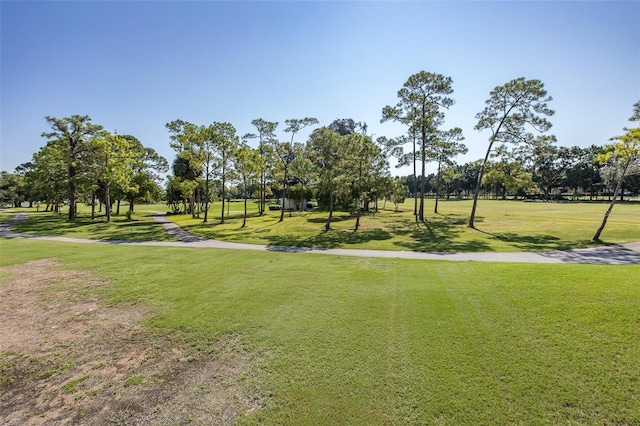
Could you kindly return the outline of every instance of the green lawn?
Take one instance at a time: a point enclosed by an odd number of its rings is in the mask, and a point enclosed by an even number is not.
[[[309,425],[348,424],[640,424],[640,285],[640,265],[616,266],[505,264],[378,259],[267,252],[251,252],[199,249],[67,244],[52,242],[2,239],[0,263],[6,265],[55,255],[68,268],[89,269],[115,283],[103,289],[113,303],[129,303],[154,313],[143,321],[150,331],[161,330],[189,343],[195,352],[206,353],[220,336],[239,335],[250,349],[265,355],[255,367],[256,384],[267,397],[263,408],[241,419],[240,423]]]
[[[323,211],[286,214],[283,222],[278,224],[279,212],[272,211],[261,217],[250,217],[247,226],[241,230],[242,214],[233,212],[241,209],[241,203],[232,203],[231,215],[224,225],[219,225],[220,213],[218,204],[213,206],[210,216],[210,223],[203,224],[201,219],[192,219],[190,215],[170,216],[171,219],[190,232],[205,237],[231,241],[275,245],[302,246],[331,248],[335,247],[392,250],[437,251],[531,251],[565,249],[591,246],[590,240],[600,224],[608,205],[604,202],[555,203],[535,202],[480,200],[476,220],[477,231],[466,227],[472,201],[440,201],[439,215],[433,214],[433,200],[426,200],[427,224],[416,225],[413,213],[413,200],[402,205],[398,212],[386,208],[377,214],[363,216],[360,230],[353,232],[355,219],[347,213],[337,212],[332,231],[324,232],[323,225],[328,213]],[[605,243],[620,243],[640,240],[640,202],[616,204],[601,239]]]
[[[239,201],[230,203],[225,225],[220,224],[220,203],[212,203],[208,223],[203,223],[201,218],[194,219],[189,215],[170,215],[169,218],[188,231],[199,236],[229,241],[259,244],[331,248],[348,248],[452,252],[457,251],[533,251],[558,250],[592,246],[590,240],[598,227],[607,208],[607,202],[537,202],[480,200],[475,230],[466,227],[472,201],[440,201],[439,214],[433,214],[433,199],[426,201],[426,224],[416,224],[413,214],[413,201],[409,200],[395,212],[390,204],[377,213],[364,215],[361,220],[361,228],[356,232],[352,231],[356,219],[345,212],[335,212],[332,231],[322,231],[328,212],[322,211],[286,213],[284,222],[279,223],[280,211],[268,211],[264,216],[257,216],[257,203],[250,202],[247,226],[242,228],[243,203]],[[103,216],[91,221],[89,207],[81,206],[80,219],[74,223],[66,223],[66,216],[49,213],[32,213],[28,222],[15,226],[16,231],[30,234],[53,235],[112,240],[163,241],[172,240],[150,216],[156,211],[167,212],[167,205],[138,205],[131,221],[124,216],[115,216],[112,223],[106,223]],[[617,203],[602,235],[602,243],[613,244],[640,240],[640,202]]]
[[[154,211],[166,211],[166,206],[156,205],[142,206],[130,220],[124,215],[112,215],[112,222],[107,223],[103,213],[98,213],[96,219],[91,220],[90,213],[90,207],[79,205],[79,218],[73,222],[67,222],[66,210],[61,214],[41,211],[37,212],[36,209],[12,209],[12,211],[28,213],[29,217],[28,221],[16,225],[11,229],[17,232],[34,235],[61,236],[78,238],[95,239],[115,241],[174,241],[175,239],[166,233],[160,224],[156,223],[151,216]],[[4,211],[3,216],[9,215]]]

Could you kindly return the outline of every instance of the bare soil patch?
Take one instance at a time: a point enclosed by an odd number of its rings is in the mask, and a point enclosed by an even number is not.
[[[256,366],[261,356],[246,349],[240,336],[225,336],[206,354],[188,354],[166,334],[148,332],[138,324],[147,313],[136,306],[109,305],[96,289],[111,284],[89,272],[64,270],[55,260],[45,259],[0,269],[0,418],[4,425],[29,425],[176,424],[230,424],[240,417],[263,406],[264,395],[253,386]]]

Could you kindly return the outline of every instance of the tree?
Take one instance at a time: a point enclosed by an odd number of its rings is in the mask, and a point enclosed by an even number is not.
[[[266,207],[266,192],[267,170],[266,165],[268,157],[268,148],[270,143],[275,140],[275,131],[278,125],[278,122],[270,122],[259,118],[251,121],[251,124],[255,126],[258,134],[246,134],[242,139],[247,139],[258,138],[259,146],[259,151],[264,165],[262,169],[260,177],[259,206],[259,215],[264,214]]]
[[[161,156],[152,148],[146,147],[135,137],[128,135],[122,137],[129,139],[132,147],[132,178],[130,186],[124,195],[129,202],[129,210],[130,214],[134,212],[134,202],[143,200],[152,201],[158,201],[161,189],[158,183],[160,180],[158,173],[165,173],[169,169],[167,160]]]
[[[13,207],[17,208],[21,206],[22,202],[25,201],[23,187],[24,181],[24,177],[15,173],[9,173],[3,170],[0,174],[0,204],[9,204]]]
[[[64,150],[66,159],[69,206],[69,213],[68,217],[69,221],[74,221],[77,217],[78,176],[82,169],[82,156],[86,150],[86,143],[98,134],[103,129],[102,126],[92,124],[89,116],[72,115],[74,116],[60,119],[48,116],[45,117],[46,121],[50,124],[52,131],[43,133],[42,136],[47,138],[59,145],[59,149]]]
[[[602,181],[600,170],[602,166],[596,160],[599,155],[603,153],[602,146],[593,145],[585,148],[576,146],[569,148],[570,163],[565,170],[566,183],[573,191],[573,197],[576,198],[579,188],[582,188],[585,193],[588,191],[590,200],[594,197],[595,190],[594,186]]]
[[[251,149],[247,144],[243,144],[238,147],[234,153],[234,158],[235,168],[242,182],[242,192],[244,203],[243,223],[242,228],[246,227],[247,210],[248,186],[254,181],[258,175],[262,176],[262,157],[259,149],[257,150]]]
[[[424,221],[425,174],[427,157],[427,148],[436,138],[436,132],[439,125],[443,122],[444,115],[439,108],[448,108],[454,104],[454,100],[448,97],[453,92],[451,78],[438,74],[422,71],[409,77],[402,88],[398,92],[399,101],[395,107],[387,106],[383,108],[381,122],[391,120],[400,122],[406,125],[418,135],[421,144],[420,155],[422,169],[421,173],[420,202],[418,217],[419,221]]]
[[[360,132],[358,133],[366,134],[367,124],[363,122],[357,122],[351,118],[345,118],[343,119],[336,119],[327,127],[331,130],[342,136]]]
[[[204,172],[203,168],[202,147],[202,133],[198,127],[191,123],[178,119],[164,125],[170,133],[170,146],[176,151],[177,156],[173,163],[173,173],[179,180],[179,186],[185,202],[185,215],[187,212],[186,201],[188,198],[190,212],[193,218],[199,217],[196,211],[196,196],[195,192]],[[208,200],[208,194],[205,194],[205,200]]]
[[[68,184],[67,179],[68,173],[67,156],[59,143],[55,142],[49,142],[37,152],[33,154],[31,161],[20,166],[21,169],[24,170],[25,182],[31,197],[35,201],[42,201],[46,202],[46,212],[50,207],[54,210],[59,213],[62,204],[68,193]]]
[[[454,163],[442,169],[441,176],[441,180],[445,187],[446,198],[449,199],[452,191],[457,191],[458,197],[462,191],[462,181],[464,176],[460,170],[460,166]]]
[[[635,122],[636,121],[640,121],[640,101],[639,101],[635,103],[633,107],[633,113],[631,117],[630,116],[629,121]]]
[[[330,230],[334,207],[335,195],[337,184],[337,180],[340,173],[340,164],[343,149],[339,135],[334,131],[326,127],[322,127],[313,131],[310,136],[309,142],[307,146],[308,155],[318,174],[319,178],[318,186],[327,191],[329,195],[328,209],[329,213],[325,225],[325,231]]]
[[[222,194],[221,192],[222,204],[221,219],[220,223],[223,224],[225,219],[224,213],[226,197],[226,182],[232,167],[233,155],[239,144],[239,139],[236,134],[236,129],[232,124],[225,122],[214,122],[209,129],[209,134],[218,159],[219,174],[221,178]]]
[[[181,183],[179,177],[175,176],[168,176],[167,181],[166,187],[165,198],[166,204],[170,207],[172,212],[176,215],[180,210],[180,204],[183,203],[184,204],[185,197],[182,191]],[[186,212],[186,205],[185,210]]]
[[[343,137],[346,151],[348,155],[343,156],[344,168],[345,173],[349,176],[349,180],[353,189],[353,207],[356,212],[355,232],[359,229],[362,206],[368,198],[371,186],[371,179],[374,173],[374,170],[378,168],[380,158],[380,150],[370,137],[361,134],[353,133]]]
[[[398,205],[404,203],[407,194],[407,190],[402,178],[396,177],[393,181],[392,187],[391,200],[395,206],[395,211],[398,211]]]
[[[89,148],[92,168],[92,175],[95,180],[102,188],[104,199],[106,221],[110,223],[112,214],[111,207],[111,187],[118,186],[125,192],[129,190],[129,186],[133,175],[131,167],[134,159],[133,140],[128,138],[106,132],[102,132],[100,136],[92,139],[89,144]]]
[[[398,167],[406,166],[412,164],[413,166],[413,178],[411,181],[413,185],[410,190],[411,194],[413,194],[414,204],[414,216],[417,222],[418,216],[418,179],[416,179],[417,173],[417,156],[418,152],[416,149],[416,144],[417,136],[413,128],[409,128],[409,133],[396,139],[401,146],[409,143],[413,144],[410,153],[402,153],[398,158]]]
[[[512,193],[516,199],[519,192],[523,192],[527,191],[533,186],[532,175],[524,169],[520,158],[521,152],[513,150],[511,152],[505,144],[499,146],[491,156],[498,159],[494,162],[488,162],[486,166],[486,172],[482,182],[494,187],[496,199],[499,195],[504,201],[508,193]]]
[[[591,241],[598,241],[616,201],[617,195],[621,190],[624,178],[629,167],[633,162],[637,162],[640,157],[640,128],[629,129],[624,135],[612,139],[616,142],[605,147],[605,153],[600,156],[599,161],[604,162],[612,159],[621,165],[621,172],[610,204],[605,214],[602,222]]]
[[[487,129],[492,130],[487,151],[481,166],[474,194],[474,198],[468,226],[475,229],[474,221],[476,212],[478,197],[481,187],[486,163],[496,142],[517,144],[523,142],[529,142],[534,138],[529,131],[545,132],[551,127],[551,123],[541,116],[552,116],[555,112],[547,107],[547,103],[553,99],[547,93],[542,82],[538,80],[526,80],[521,77],[493,89],[490,93],[490,98],[485,102],[487,105],[484,110],[476,115],[478,122],[474,129],[481,131]]]
[[[390,139],[384,136],[380,136],[375,140],[380,152],[380,161],[385,167],[385,174],[377,174],[376,184],[377,188],[375,192],[375,208],[377,214],[379,196],[383,195],[385,199],[385,207],[386,205],[386,200],[391,196],[393,184],[390,176],[388,172],[389,160],[392,156],[399,161],[403,158],[404,154],[403,145],[407,142],[402,138]]]
[[[290,181],[296,187],[289,187],[298,193],[299,199],[298,207],[300,212],[304,210],[306,206],[305,200],[310,199],[311,195],[308,190],[308,186],[311,181],[313,172],[313,165],[306,154],[306,150],[304,144],[296,142],[293,147],[294,157],[290,165]],[[296,194],[291,194],[292,199]]]
[[[464,154],[468,151],[467,147],[460,142],[465,139],[462,133],[462,129],[456,127],[450,130],[438,132],[438,136],[435,142],[429,150],[429,157],[433,159],[438,163],[436,179],[436,192],[434,213],[438,214],[438,203],[440,192],[440,185],[443,165],[451,165],[452,163],[451,158],[460,154]]]
[[[544,194],[544,199],[548,202],[551,198],[551,192],[556,188],[561,186],[568,167],[569,153],[568,148],[555,146],[556,140],[555,136],[551,135],[542,135],[535,139],[529,147],[528,151],[532,176],[533,181],[537,184]]]
[[[290,164],[295,159],[294,144],[294,137],[299,131],[308,126],[318,124],[318,119],[310,117],[306,117],[302,119],[288,119],[284,121],[286,125],[285,132],[291,133],[291,140],[289,143],[276,141],[275,146],[276,153],[282,164],[284,177],[283,176],[282,203],[281,213],[279,221],[280,222],[284,221],[285,201],[287,196],[288,174]]]

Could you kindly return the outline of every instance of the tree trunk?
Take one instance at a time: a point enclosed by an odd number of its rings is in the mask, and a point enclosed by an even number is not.
[[[245,180],[243,187],[244,186],[243,190],[244,194],[244,207],[243,222],[241,228],[243,228],[246,226],[247,212],[247,185]]]
[[[95,201],[96,195],[94,190],[91,195],[92,196],[91,205],[91,219],[94,220],[95,218]]]
[[[209,200],[210,189],[209,186],[209,174],[207,169],[207,173],[205,181],[205,191],[206,191],[205,195],[204,214],[203,223],[207,223],[208,221]]]
[[[438,205],[440,189],[440,184],[441,166],[441,162],[439,159],[438,163],[438,167],[436,181],[436,189],[435,204],[434,213],[438,215]]]
[[[259,211],[259,215],[263,215],[265,213],[266,207],[266,172],[261,172],[260,194]]]
[[[192,218],[196,218],[195,194],[195,190],[194,190],[191,195],[189,199],[189,205],[191,212]]]
[[[417,159],[416,155],[415,136],[413,138],[413,169],[414,183],[413,187],[414,207],[414,215],[417,222],[417,183]]]
[[[226,185],[225,167],[223,163],[222,172],[222,204],[221,215],[221,219],[220,223],[222,224],[226,223],[224,222],[225,216],[225,200],[226,192],[225,183]]]
[[[69,206],[68,221],[73,221],[77,218],[76,199],[76,193],[77,191],[75,183],[75,175],[76,173],[75,168],[73,165],[69,165],[68,171],[69,175]],[[75,158],[72,158],[72,164],[75,160]]]
[[[259,216],[264,215],[266,208],[266,172],[263,168],[260,172],[259,195],[259,207],[258,212]],[[264,143],[261,136],[259,144],[259,151],[265,164],[266,164],[266,161],[264,149]]]
[[[331,223],[334,206],[334,198],[333,189],[330,189],[329,215],[325,224],[325,231],[327,231],[331,229]]]
[[[286,193],[287,185],[288,171],[286,166],[285,165],[284,174],[283,187],[281,213],[280,217],[279,222],[282,222],[284,219],[285,207]]]
[[[118,198],[117,202],[116,215],[120,215],[120,208],[121,200]]]
[[[111,205],[109,189],[109,184],[105,183],[104,187],[105,195],[105,205],[106,221],[109,222],[111,221]]]
[[[481,188],[482,179],[484,174],[485,168],[486,163],[490,154],[491,150],[495,137],[493,137],[490,143],[479,172],[478,179],[475,191],[473,200],[472,209],[468,225],[470,228],[475,229],[474,223],[479,193]]]
[[[614,195],[611,200],[611,202],[605,214],[602,222],[600,226],[592,239],[595,242],[599,240],[601,234],[604,229],[610,214],[616,201],[616,195],[622,187],[623,182],[625,174],[629,165],[631,161],[632,157],[630,156],[628,161],[625,164],[623,170],[621,174],[615,190]]]
[[[424,223],[424,199],[425,189],[426,157],[426,131],[423,131],[423,138],[421,150],[421,172],[420,193],[419,220]]]

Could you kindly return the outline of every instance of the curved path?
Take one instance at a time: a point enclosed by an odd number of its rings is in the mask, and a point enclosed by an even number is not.
[[[227,242],[202,238],[187,232],[166,218],[164,214],[157,214],[152,217],[161,224],[167,232],[179,240],[174,242],[155,242],[151,241],[141,242],[93,240],[65,237],[36,236],[21,234],[11,231],[10,226],[25,220],[28,215],[18,212],[12,222],[0,225],[0,237],[13,238],[23,238],[65,242],[175,247],[210,248],[245,250],[272,251],[278,252],[323,254],[347,256],[435,260],[497,262],[592,264],[640,264],[640,242],[636,242],[618,245],[560,251],[532,252],[462,252],[454,253],[432,252],[392,251],[356,249],[328,249],[263,245]]]

